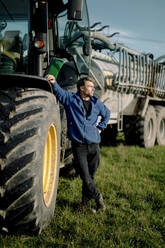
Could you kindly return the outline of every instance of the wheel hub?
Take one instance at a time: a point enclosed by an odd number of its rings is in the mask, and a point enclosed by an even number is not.
[[[57,155],[58,153],[57,148],[58,150],[57,141],[57,133],[56,128],[54,124],[52,124],[49,129],[45,146],[44,156],[43,165],[43,198],[46,206],[48,207],[50,204],[53,196],[55,184],[55,180],[57,171]]]

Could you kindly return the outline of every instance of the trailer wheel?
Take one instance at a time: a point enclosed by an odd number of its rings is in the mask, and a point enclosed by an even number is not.
[[[126,145],[135,145],[137,143],[137,139],[136,126],[137,118],[131,117],[125,117],[124,122],[124,133],[125,141]]]
[[[156,140],[158,145],[160,145],[165,146],[165,112],[164,107],[158,106],[155,107],[157,118],[157,133]]]
[[[48,92],[42,90],[32,89],[9,89],[0,93],[0,222],[0,227],[10,233],[25,233],[38,234],[50,221],[54,214],[55,205],[59,173],[60,143],[60,119],[58,106],[54,95]]]
[[[133,126],[132,128],[129,122],[126,126],[126,129],[124,133],[125,139],[125,140],[126,145],[130,146],[128,145],[134,145],[136,141],[135,130],[134,131]]]
[[[137,134],[138,140],[139,145],[140,145],[146,148],[154,146],[156,139],[156,132],[157,128],[156,117],[156,113],[154,107],[150,105],[147,110],[145,117],[139,120],[136,125],[137,127]]]
[[[117,129],[117,125],[115,124],[111,125],[108,125],[106,129],[102,132],[101,133],[101,145],[106,146],[113,145],[115,146],[117,142],[116,140],[118,132]]]

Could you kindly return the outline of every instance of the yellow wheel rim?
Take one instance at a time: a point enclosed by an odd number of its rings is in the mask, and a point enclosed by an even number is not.
[[[52,124],[49,129],[45,146],[44,156],[43,165],[43,198],[46,206],[49,207],[50,204],[52,200],[52,198],[54,194],[54,189],[56,181],[57,167],[58,148],[57,134],[56,128],[54,124]]]

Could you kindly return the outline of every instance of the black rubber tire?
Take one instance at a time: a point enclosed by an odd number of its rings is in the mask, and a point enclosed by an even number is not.
[[[156,139],[157,126],[156,119],[156,114],[155,110],[153,106],[149,105],[146,113],[144,118],[139,119],[136,124],[137,135],[138,139],[138,144],[146,148],[153,147],[155,143]]]
[[[156,141],[158,145],[165,146],[165,108],[160,106],[157,106],[155,107],[157,119],[157,130]]]
[[[137,118],[135,117],[130,116],[132,117],[125,117],[124,122],[124,130],[125,144],[128,145],[136,145],[137,143],[137,133],[136,126]]]
[[[125,139],[125,144],[128,145],[135,145],[136,143],[136,139],[135,130],[131,124],[132,123],[127,123],[126,128],[124,133]]]
[[[52,218],[54,213],[59,174],[60,154],[60,118],[58,105],[53,94],[42,90],[34,89],[10,89],[0,92],[0,223],[1,229],[5,229],[10,233],[22,233],[39,234]],[[47,174],[47,166],[52,175]]]
[[[111,146],[109,145],[115,146],[117,144],[117,140],[116,140],[118,132],[117,129],[117,125],[115,124],[111,125],[108,125],[106,129],[105,130],[101,132],[101,144],[99,145],[104,146]]]

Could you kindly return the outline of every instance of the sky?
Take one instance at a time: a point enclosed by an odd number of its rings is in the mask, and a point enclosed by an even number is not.
[[[123,44],[130,48],[134,49],[140,52],[151,53],[153,54],[155,59],[160,56],[165,55],[165,0],[87,0],[90,22],[91,25],[97,22],[101,22],[101,24],[95,27],[98,28],[105,25],[109,25],[109,27],[104,29],[102,32],[107,35],[111,34],[115,32],[119,32],[119,34],[115,35],[112,40],[114,42],[118,42]]]

